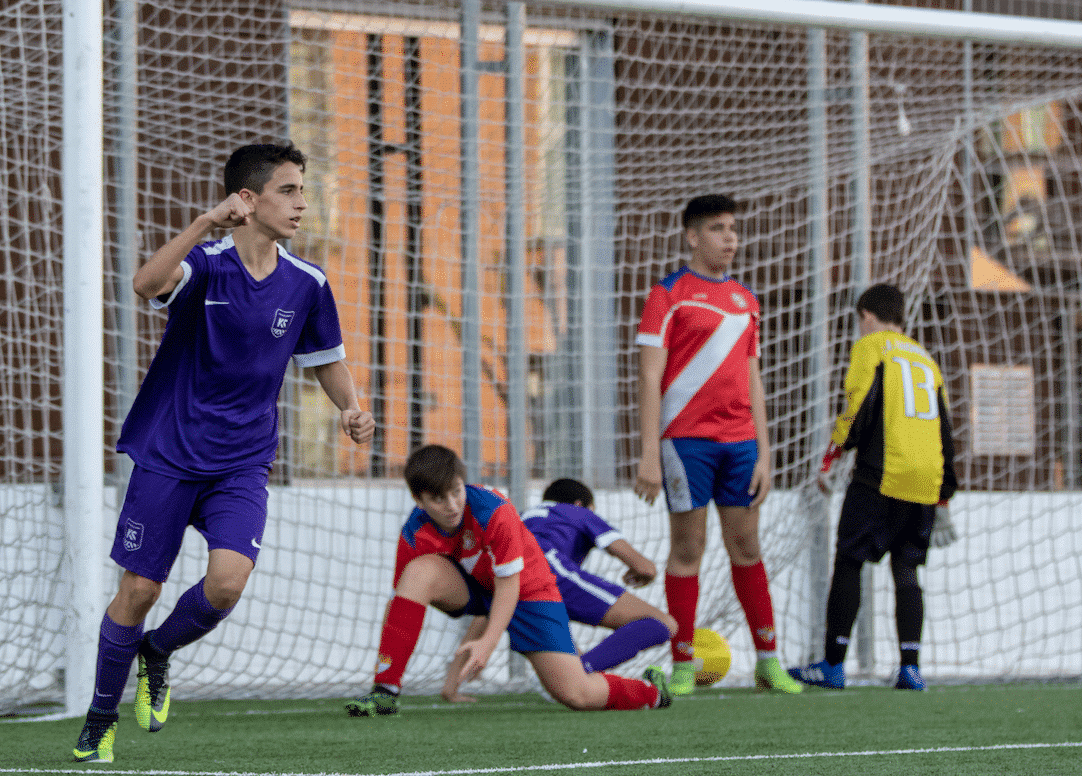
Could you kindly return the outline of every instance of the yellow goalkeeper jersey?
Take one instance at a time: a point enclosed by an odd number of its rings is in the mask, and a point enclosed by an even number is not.
[[[885,496],[923,504],[933,504],[952,496],[957,486],[953,463],[954,453],[942,376],[936,363],[922,346],[903,334],[891,331],[880,331],[862,337],[854,343],[844,384],[846,407],[833,429],[832,442],[845,449],[857,448],[853,479],[877,488]]]

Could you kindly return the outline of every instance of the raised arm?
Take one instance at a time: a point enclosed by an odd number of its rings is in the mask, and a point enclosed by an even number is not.
[[[212,210],[200,215],[185,229],[156,251],[137,271],[133,279],[133,290],[142,298],[148,300],[173,291],[184,276],[180,264],[190,251],[216,229],[231,228],[247,223],[251,207],[238,194],[234,193]]]

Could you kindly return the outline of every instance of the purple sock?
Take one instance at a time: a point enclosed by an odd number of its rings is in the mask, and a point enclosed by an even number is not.
[[[115,715],[139,645],[143,636],[143,623],[132,626],[120,626],[106,614],[103,618],[100,629],[94,696],[90,706],[90,710],[109,715]]]
[[[231,612],[232,608],[221,610],[214,608],[206,598],[203,587],[204,579],[182,594],[173,610],[162,624],[148,634],[148,642],[153,649],[166,656],[174,651],[195,641],[210,632]]]
[[[628,660],[644,649],[667,642],[671,635],[667,627],[656,618],[645,618],[627,624],[617,629],[594,648],[580,657],[587,673],[607,670]]]

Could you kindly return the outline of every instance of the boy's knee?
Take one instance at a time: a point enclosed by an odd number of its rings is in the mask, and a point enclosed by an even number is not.
[[[663,616],[659,619],[669,632],[670,638],[675,636],[678,630],[678,624],[674,617],[667,613],[663,613]]]
[[[413,559],[405,566],[399,579],[399,586],[406,585],[426,585],[439,580],[453,570],[449,560],[440,556],[432,554],[425,554]]]
[[[232,608],[239,601],[246,586],[248,575],[239,573],[225,575],[207,576],[203,583],[203,591],[208,603],[216,609],[223,610]]]
[[[587,710],[594,708],[585,687],[575,687],[571,688],[563,687],[557,692],[552,693],[553,697],[563,705],[571,709],[580,711]]]
[[[916,566],[899,560],[895,560],[892,556],[891,561],[891,569],[894,582],[896,587],[919,587],[919,583],[918,579]]]
[[[682,564],[696,564],[700,562],[705,552],[706,544],[705,537],[689,536],[675,537],[670,546],[670,555],[672,559]]]
[[[118,591],[108,609],[109,617],[119,624],[129,626],[143,621],[151,608],[160,596],[163,584],[127,571],[123,575]]]
[[[735,535],[729,538],[726,545],[730,560],[737,565],[752,565],[758,562],[762,556],[757,532],[744,535]]]

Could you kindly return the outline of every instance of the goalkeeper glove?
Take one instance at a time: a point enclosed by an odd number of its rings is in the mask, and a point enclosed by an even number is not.
[[[820,472],[822,474],[828,474],[834,462],[841,456],[843,451],[841,447],[831,442],[823,456]]]
[[[935,508],[935,515],[930,540],[930,545],[936,547],[945,547],[957,540],[957,533],[950,516],[948,501],[940,501]]]
[[[819,474],[817,479],[817,483],[820,491],[825,494],[829,494],[831,489],[828,475],[833,464],[843,453],[843,449],[832,441],[824,454]]]

